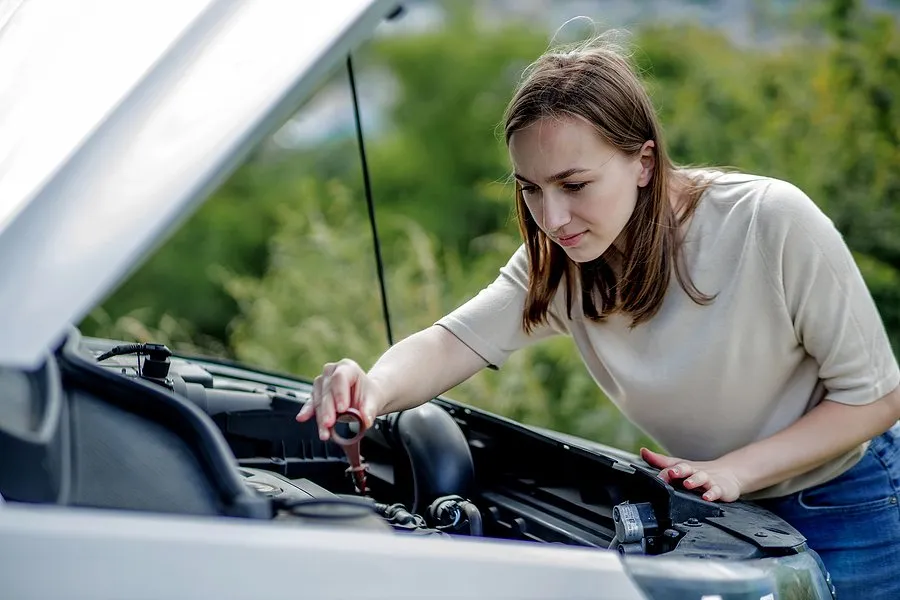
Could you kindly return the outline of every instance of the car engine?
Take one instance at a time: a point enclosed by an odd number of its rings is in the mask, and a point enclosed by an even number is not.
[[[616,549],[619,553],[738,560],[795,554],[805,548],[804,538],[784,521],[750,503],[710,503],[689,492],[671,487],[632,459],[615,456],[615,449],[593,450],[587,442],[536,429],[440,398],[411,410],[378,417],[372,427],[362,433],[355,421],[337,423],[331,440],[320,441],[315,422],[298,423],[294,418],[309,397],[311,383],[212,358],[176,357],[159,344],[124,344],[84,338],[75,330],[39,371],[0,373],[7,400],[0,430],[0,456],[13,457],[0,468],[0,493],[6,500],[168,513],[262,519],[287,527],[306,525],[363,529],[398,535],[471,536]],[[359,441],[353,448],[334,439]]]
[[[390,462],[375,461],[375,474],[369,478],[370,463],[353,466],[353,457],[360,461],[361,419],[346,420],[335,427],[333,441],[320,442],[313,423],[299,424],[292,418],[308,399],[308,389],[258,384],[234,377],[214,376],[210,370],[187,360],[172,359],[168,348],[154,344],[124,344],[95,355],[95,360],[106,370],[162,388],[200,408],[218,426],[238,460],[237,471],[247,488],[270,502],[274,520],[286,524],[316,524],[428,535],[482,535],[482,516],[476,505],[459,494],[468,493],[474,482],[473,461],[461,429],[445,411],[433,406],[388,418],[380,418],[365,447],[376,455],[392,446],[402,447],[413,483],[407,505],[387,489],[384,473]],[[378,490],[384,491],[388,501],[376,501]],[[366,481],[373,481],[375,490],[366,489]],[[384,434],[393,431],[393,439],[389,441]],[[380,437],[381,447],[371,439]]]

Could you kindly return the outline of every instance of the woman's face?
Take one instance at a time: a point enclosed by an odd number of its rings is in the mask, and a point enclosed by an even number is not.
[[[614,243],[623,230],[634,210],[639,188],[648,185],[654,166],[653,141],[646,142],[637,156],[628,156],[606,143],[593,126],[583,119],[575,117],[547,117],[513,133],[509,145],[510,157],[528,209],[538,226],[576,262],[587,262],[598,258]]]

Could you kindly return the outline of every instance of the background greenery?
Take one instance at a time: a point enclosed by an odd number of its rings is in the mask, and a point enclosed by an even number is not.
[[[680,163],[728,165],[791,180],[805,190],[837,223],[857,258],[896,347],[900,344],[900,130],[900,40],[896,20],[847,0],[802,4],[803,10],[760,14],[773,42],[736,45],[722,30],[645,21],[632,29],[634,54],[659,109],[671,153]],[[151,259],[81,325],[87,334],[162,341],[180,349],[225,356],[312,378],[325,362],[349,355],[367,367],[387,347],[358,158],[353,135],[335,135],[312,146],[287,147],[270,139]],[[547,47],[548,30],[534,22],[479,20],[471,2],[442,2],[445,16],[442,27],[380,36],[355,55],[360,81],[389,83],[395,97],[367,143],[386,267],[395,339],[429,325],[491,281],[518,243],[512,208],[508,159],[497,129],[503,109],[522,69]],[[501,372],[484,372],[447,395],[518,419],[633,449],[648,441],[623,419],[595,386],[568,340],[558,338],[518,353]],[[346,89],[346,74],[340,71],[323,90]]]

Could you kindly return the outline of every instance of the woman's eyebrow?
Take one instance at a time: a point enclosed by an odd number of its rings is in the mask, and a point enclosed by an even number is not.
[[[555,174],[547,178],[546,182],[551,183],[556,182],[581,173],[587,172],[590,169],[582,168],[570,168]],[[514,177],[520,181],[527,184],[534,185],[533,183],[517,173],[514,173]]]

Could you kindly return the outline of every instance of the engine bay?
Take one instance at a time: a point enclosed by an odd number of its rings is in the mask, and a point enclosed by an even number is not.
[[[40,373],[28,374],[33,428],[48,432],[42,441],[0,425],[0,452],[22,457],[15,469],[0,471],[0,493],[9,500],[268,519],[284,526],[347,527],[400,535],[473,536],[611,549],[623,554],[663,555],[737,560],[794,554],[805,550],[805,539],[786,523],[752,503],[715,504],[664,483],[649,467],[592,447],[589,442],[559,436],[441,398],[409,411],[382,416],[360,437],[358,449],[364,466],[363,490],[347,449],[332,440],[320,441],[314,422],[298,423],[294,417],[310,396],[311,383],[218,360],[172,356],[166,347],[152,344],[117,345],[105,340],[83,339],[75,332]],[[350,440],[360,433],[355,422],[336,424],[338,436]],[[34,476],[39,465],[49,465],[43,478]]]

